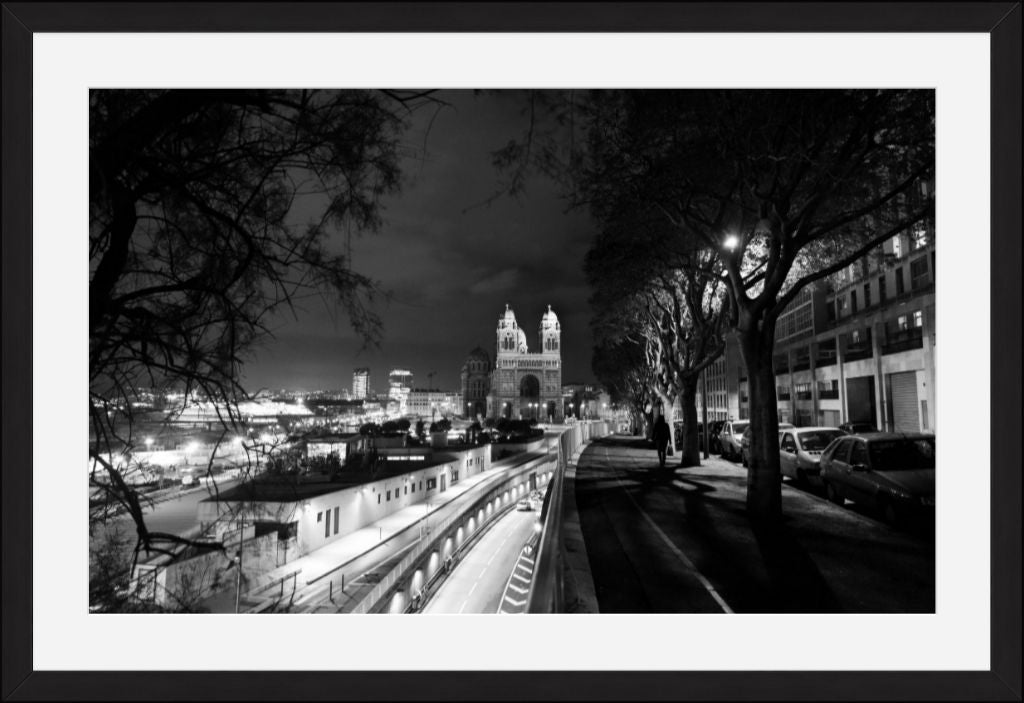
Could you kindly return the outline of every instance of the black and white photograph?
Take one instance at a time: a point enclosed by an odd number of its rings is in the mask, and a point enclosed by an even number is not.
[[[95,88],[88,91],[89,285],[88,609],[91,614],[403,614],[411,616],[526,614],[930,614],[936,613],[936,481],[936,395],[936,91],[924,88],[696,89]]]
[[[1020,178],[1020,3],[692,3],[660,3],[89,3],[4,2],[0,12],[3,367],[3,697],[9,700],[1020,700]]]

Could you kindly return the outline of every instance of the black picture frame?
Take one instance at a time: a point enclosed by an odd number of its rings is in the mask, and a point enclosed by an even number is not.
[[[11,2],[2,4],[2,370],[3,598],[2,667],[4,700],[181,699],[503,700],[539,698],[573,700],[1021,700],[1021,235],[1021,4],[1012,2],[904,3],[813,2],[807,3],[515,3],[31,3]],[[167,32],[442,31],[877,32],[987,32],[991,43],[991,425],[991,526],[991,666],[988,671],[678,672],[447,672],[170,672],[34,671],[32,659],[32,472],[18,469],[32,466],[32,306],[32,39],[35,32]]]

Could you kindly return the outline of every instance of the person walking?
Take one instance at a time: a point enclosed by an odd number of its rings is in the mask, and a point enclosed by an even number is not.
[[[653,429],[653,439],[655,443],[658,455],[659,463],[661,468],[665,467],[667,452],[667,448],[670,438],[670,429],[662,415],[658,416]]]

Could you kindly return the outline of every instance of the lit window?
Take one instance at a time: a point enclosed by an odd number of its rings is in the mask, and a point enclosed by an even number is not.
[[[927,229],[925,227],[921,222],[914,226],[913,235],[913,248],[916,250],[925,247],[928,243]]]
[[[908,330],[908,319],[906,315],[900,315],[897,320],[897,326],[898,330],[903,331]]]
[[[893,253],[896,258],[900,258],[902,255],[902,245],[901,240],[899,235],[897,235],[892,238],[892,245]]]
[[[921,310],[913,312],[913,323],[914,327],[919,328],[923,327],[923,317]]]

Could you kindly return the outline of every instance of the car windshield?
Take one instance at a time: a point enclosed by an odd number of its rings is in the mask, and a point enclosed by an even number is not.
[[[823,430],[819,431],[807,432],[799,434],[800,444],[805,451],[822,451],[836,438],[844,435],[841,431],[835,430]]]
[[[922,438],[918,439],[884,440],[869,443],[869,448],[872,468],[883,471],[894,470],[935,469],[935,446],[934,439]]]
[[[733,424],[733,434],[742,434],[746,429],[749,423],[747,422],[737,422]]]

